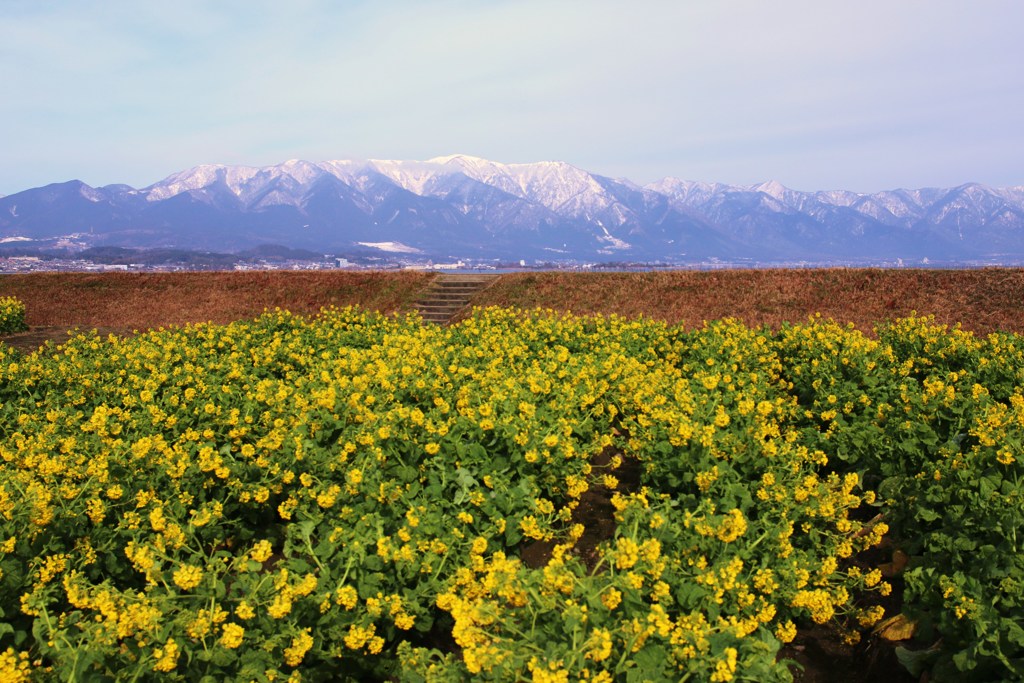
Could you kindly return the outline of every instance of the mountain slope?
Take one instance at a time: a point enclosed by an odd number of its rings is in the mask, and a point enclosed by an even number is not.
[[[396,244],[433,258],[621,260],[679,263],[720,259],[843,261],[853,259],[929,258],[950,261],[986,259],[1011,262],[1024,259],[1024,187],[996,189],[978,185],[861,194],[842,190],[800,193],[771,180],[751,187],[666,179],[644,186],[591,173],[560,161],[508,165],[465,155],[452,155],[423,161],[342,160],[317,163],[295,160],[268,167],[205,165],[182,171],[140,190],[122,184],[94,188],[78,181],[48,185],[0,198],[0,239],[54,240],[75,234],[87,244],[240,250],[271,242],[318,251],[342,252],[368,244]]]

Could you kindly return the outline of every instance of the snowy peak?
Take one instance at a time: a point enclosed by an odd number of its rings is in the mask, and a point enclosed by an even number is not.
[[[145,189],[147,196],[147,200],[152,202],[161,201],[185,192],[196,190],[206,187],[216,182],[219,173],[223,172],[226,167],[222,165],[201,165],[172,175],[157,183]]]
[[[564,162],[505,164],[463,154],[457,154],[420,161],[386,160],[349,161],[339,160],[316,163],[300,160],[291,160],[275,166],[260,168],[214,164],[198,166],[170,176],[146,189],[146,199],[151,202],[161,201],[183,193],[207,190],[216,185],[223,186],[247,205],[255,199],[267,203],[268,186],[277,183],[277,197],[284,203],[290,203],[280,196],[280,180],[286,179],[296,187],[308,186],[327,173],[347,183],[358,185],[367,171],[379,173],[403,189],[420,196],[432,196],[431,188],[438,186],[438,178],[459,173],[475,181],[541,206],[560,215],[575,218],[588,218],[615,207],[616,201],[596,176]]]
[[[710,183],[686,180],[671,177],[667,177],[647,185],[643,189],[684,202],[703,201],[718,193],[731,189],[729,186],[718,183]]]
[[[568,219],[601,222],[603,229],[634,225],[638,222],[637,205],[659,197],[680,211],[723,209],[741,201],[748,213],[756,205],[760,211],[806,214],[820,218],[844,209],[889,225],[927,218],[940,222],[951,215],[1007,214],[1006,204],[1024,205],[1024,188],[991,189],[973,182],[949,189],[896,190],[867,195],[842,190],[810,192],[794,191],[774,179],[745,187],[668,178],[643,186],[598,176],[562,161],[505,164],[466,154],[452,154],[424,160],[335,160],[316,163],[295,159],[270,167],[231,166],[219,164],[201,165],[172,175],[141,191],[148,202],[159,202],[187,192],[199,199],[214,197],[218,192],[231,192],[244,206],[264,208],[275,205],[303,205],[303,194],[320,179],[329,175],[359,191],[369,191],[378,176],[417,196],[443,199],[451,193],[453,176],[464,177]],[[100,196],[90,189],[82,192],[90,201],[100,201]],[[762,198],[755,203],[743,198],[753,195]],[[470,212],[464,204],[459,211]]]
[[[504,166],[502,164],[474,156],[462,154],[455,154],[446,156],[434,157],[425,163],[440,165],[447,165],[451,164],[463,167],[483,167]]]
[[[899,189],[871,194],[841,190],[797,191],[775,180],[742,186],[666,178],[643,186],[595,174],[565,162],[501,163],[465,154],[451,154],[420,161],[375,159],[314,162],[298,159],[263,167],[205,164],[179,172],[141,190],[118,184],[95,189],[78,181],[55,184],[0,198],[0,240],[30,239],[73,232],[101,235],[107,244],[242,249],[266,242],[322,250],[401,244],[421,252],[469,257],[486,253],[515,259],[557,254],[564,258],[692,262],[699,259],[810,260],[927,256],[934,260],[1024,258],[1024,187],[993,188],[971,182],[952,188]]]
[[[787,196],[790,192],[790,190],[777,181],[773,180],[768,181],[754,186],[750,189],[752,189],[770,196],[782,201],[786,200]]]

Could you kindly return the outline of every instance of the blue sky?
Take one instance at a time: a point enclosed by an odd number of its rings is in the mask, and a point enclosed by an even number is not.
[[[445,0],[431,1],[233,0],[119,1],[3,0],[0,11],[0,195],[75,177],[95,186],[121,181],[139,187],[203,162],[265,166],[296,158],[314,161],[349,158],[422,159],[459,152],[505,162],[562,160],[596,173],[646,183],[666,176],[746,185],[773,178],[794,189],[849,189],[858,191],[955,185],[972,181],[998,186],[1024,185],[1024,3],[1019,0],[864,0],[853,2],[802,0]]]

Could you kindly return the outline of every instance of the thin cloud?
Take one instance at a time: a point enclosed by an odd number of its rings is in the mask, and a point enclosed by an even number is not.
[[[509,162],[561,159],[601,174],[647,182],[667,175],[744,184],[774,178],[795,188],[876,190],[892,186],[944,185],[972,180],[997,185],[1024,184],[1016,153],[1024,141],[1015,122],[1024,117],[1024,47],[1017,37],[1024,6],[1015,0],[968,4],[950,1],[811,3],[798,0],[690,3],[644,0],[627,4],[605,0],[390,2],[182,2],[153,5],[116,1],[90,6],[74,2],[14,3],[0,7],[0,136],[0,194],[76,177],[95,185],[121,181],[141,186],[198,163],[273,164],[289,158],[422,158],[459,151]]]

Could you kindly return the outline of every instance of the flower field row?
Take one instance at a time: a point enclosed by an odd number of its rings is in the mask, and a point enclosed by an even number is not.
[[[893,588],[863,552],[893,542],[909,553],[904,611],[917,626],[918,640],[905,654],[909,666],[991,681],[1021,675],[1024,651],[1018,598],[1024,569],[1017,545],[1024,413],[1024,345],[1010,334],[981,338],[912,318],[879,330],[878,340],[818,319],[772,332],[725,320],[692,331],[651,321],[487,309],[448,329],[350,309],[328,309],[311,320],[276,310],[252,321],[162,329],[123,339],[84,335],[27,356],[0,345],[0,674],[14,680],[443,680],[792,680],[780,650],[804,625],[830,625],[852,642],[886,615],[880,603]],[[601,532],[584,510],[597,499],[606,499],[615,523]]]

